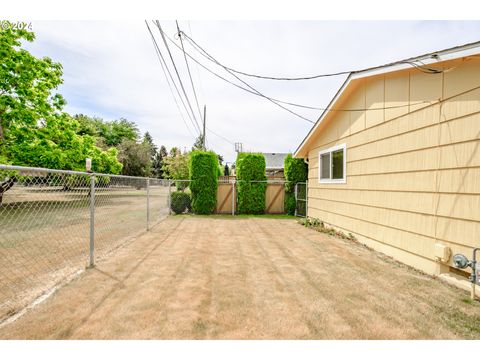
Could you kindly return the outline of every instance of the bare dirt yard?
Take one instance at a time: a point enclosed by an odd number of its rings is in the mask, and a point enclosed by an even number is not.
[[[325,235],[303,227],[292,219],[175,216],[166,219],[146,234],[136,239],[59,290],[54,295],[19,319],[0,328],[0,338],[27,339],[350,339],[421,339],[480,338],[480,305],[469,300],[467,293],[409,268],[353,242]]]

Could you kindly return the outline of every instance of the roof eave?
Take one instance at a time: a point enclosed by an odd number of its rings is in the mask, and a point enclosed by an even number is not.
[[[480,51],[480,42],[477,42],[468,44],[415,57],[404,60],[401,60],[406,62],[402,63],[389,64],[372,68],[362,71],[349,73],[349,75],[327,107],[322,113],[317,121],[295,151],[293,157],[298,158],[303,158],[307,155],[305,150],[305,146],[309,141],[329,112],[329,111],[337,101],[351,82],[351,81],[372,76],[408,69],[413,67],[408,62],[422,61],[422,66],[446,61],[478,54]]]

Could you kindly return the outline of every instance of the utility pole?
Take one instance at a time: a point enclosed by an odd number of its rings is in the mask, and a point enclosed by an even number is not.
[[[203,148],[205,151],[206,147],[206,115],[206,105],[204,105],[204,109],[203,124]]]
[[[243,152],[243,144],[239,142],[235,143],[235,150],[238,154],[239,153]]]

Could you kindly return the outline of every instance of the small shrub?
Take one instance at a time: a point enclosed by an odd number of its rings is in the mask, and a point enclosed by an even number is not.
[[[298,221],[298,223],[306,227],[308,227],[320,232],[343,239],[349,240],[354,242],[358,242],[354,235],[352,233],[348,233],[348,235],[343,232],[339,230],[335,230],[333,227],[329,227],[325,226],[324,222],[318,219],[314,218],[303,218]]]
[[[190,188],[192,196],[192,208],[195,214],[210,214],[215,210],[217,198],[218,176],[218,158],[216,154],[212,152],[200,151],[193,151],[190,156],[189,166],[190,184]]]
[[[185,192],[179,191],[171,193],[171,210],[176,214],[181,214],[191,209],[191,199],[190,194]]]

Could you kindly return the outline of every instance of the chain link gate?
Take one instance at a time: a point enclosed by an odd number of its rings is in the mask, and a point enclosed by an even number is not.
[[[295,216],[303,217],[307,217],[308,199],[308,182],[299,182],[295,184],[294,192],[295,196]]]

